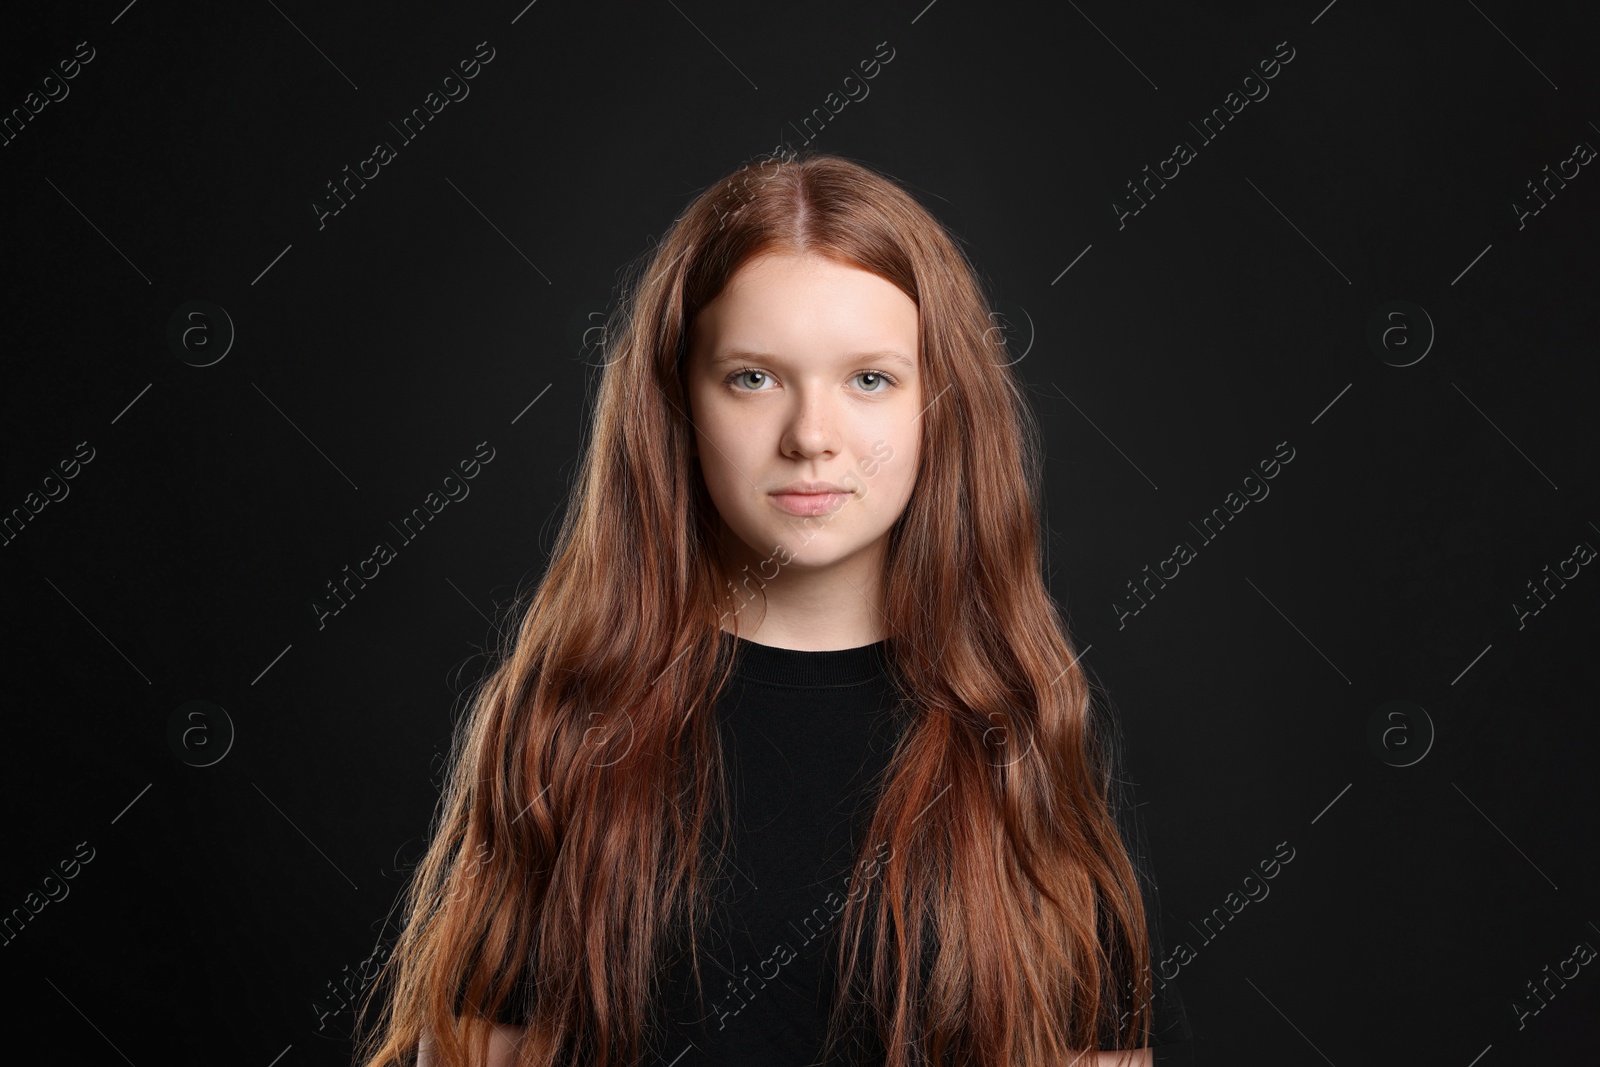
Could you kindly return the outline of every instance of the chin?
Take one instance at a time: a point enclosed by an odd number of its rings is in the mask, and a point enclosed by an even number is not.
[[[824,532],[807,543],[802,543],[800,537],[783,541],[790,558],[784,569],[818,569],[834,565],[849,559],[866,546],[845,543],[829,538]]]

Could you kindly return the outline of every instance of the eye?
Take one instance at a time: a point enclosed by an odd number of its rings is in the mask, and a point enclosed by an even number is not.
[[[740,368],[729,375],[724,381],[731,386],[738,380],[755,376],[763,379],[767,377],[766,372],[751,368]],[[758,389],[739,389],[736,391],[761,391]]]
[[[750,392],[765,391],[758,387],[762,381],[770,379],[770,375],[766,372],[752,367],[743,367],[731,372],[723,381],[736,391]],[[897,379],[885,372],[870,369],[857,372],[854,376],[857,379],[867,379],[867,387],[861,390],[867,393],[880,393],[899,384]],[[757,388],[743,388],[753,383]],[[880,383],[885,386],[881,388],[875,387]]]
[[[899,383],[891,376],[884,372],[873,370],[865,370],[857,374],[856,378],[868,378],[887,383],[888,386],[893,386]],[[864,391],[875,393],[887,391],[887,389],[870,388]]]

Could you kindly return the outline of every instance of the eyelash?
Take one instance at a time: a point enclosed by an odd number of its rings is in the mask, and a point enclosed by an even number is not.
[[[730,373],[724,380],[724,384],[737,391],[749,393],[758,392],[763,390],[737,389],[734,385],[735,380],[746,374],[759,373],[771,378],[767,371],[752,367],[742,367]],[[883,379],[892,387],[900,385],[899,380],[889,373],[874,369],[865,369],[856,373],[855,377],[870,375]],[[875,390],[863,390],[868,396],[889,391],[886,388]]]

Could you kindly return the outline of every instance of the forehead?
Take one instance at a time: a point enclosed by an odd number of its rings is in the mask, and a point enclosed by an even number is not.
[[[917,304],[892,282],[866,270],[814,255],[782,255],[763,255],[743,264],[716,298],[701,309],[691,325],[692,342],[718,363],[735,354],[762,355],[809,352],[833,355],[900,354],[902,363],[912,365],[917,350],[918,314]]]
[[[877,274],[848,263],[816,253],[797,254],[782,252],[768,252],[756,255],[742,264],[729,279],[718,299],[737,293],[748,295],[781,286],[796,286],[825,289],[856,288],[873,291],[885,290],[904,296],[897,286]]]

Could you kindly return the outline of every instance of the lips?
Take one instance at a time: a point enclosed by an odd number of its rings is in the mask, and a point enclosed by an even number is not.
[[[795,516],[817,516],[835,511],[845,503],[851,494],[829,483],[796,483],[770,494],[770,498],[779,509]]]
[[[832,493],[846,493],[850,491],[836,484],[822,481],[796,481],[773,491],[774,494],[809,494]]]

